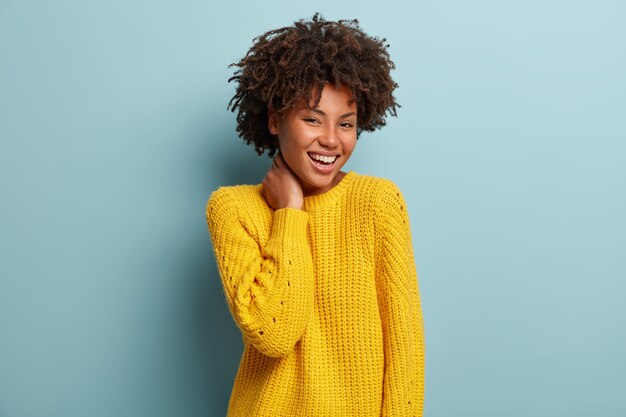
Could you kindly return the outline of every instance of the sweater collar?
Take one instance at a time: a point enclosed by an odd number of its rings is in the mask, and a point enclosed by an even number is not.
[[[303,211],[310,212],[322,207],[330,205],[342,195],[357,174],[352,171],[348,171],[344,177],[331,189],[323,193],[305,197],[304,196]]]

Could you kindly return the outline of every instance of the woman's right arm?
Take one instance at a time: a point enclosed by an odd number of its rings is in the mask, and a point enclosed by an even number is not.
[[[275,211],[268,241],[263,246],[253,238],[242,224],[236,205],[229,192],[222,189],[213,193],[207,203],[206,216],[221,280],[230,310],[245,339],[264,355],[272,357],[283,357],[292,352],[296,343],[301,339],[313,308],[314,290],[314,271],[310,248],[307,237],[308,213],[294,208],[283,208]]]

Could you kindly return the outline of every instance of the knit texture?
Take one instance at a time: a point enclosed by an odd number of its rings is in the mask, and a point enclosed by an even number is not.
[[[206,217],[224,292],[231,314],[242,333],[244,349],[229,402],[228,417],[422,416],[424,389],[425,346],[422,315],[407,208],[402,193],[392,181],[349,171],[338,184],[325,193],[304,198],[303,210],[288,208],[273,210],[262,197],[262,184],[221,187],[210,196],[206,208]]]

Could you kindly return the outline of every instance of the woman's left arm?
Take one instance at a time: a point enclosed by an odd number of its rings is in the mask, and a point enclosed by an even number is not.
[[[423,412],[425,365],[425,347],[423,322],[409,221],[406,204],[400,189],[391,181],[383,180],[377,199],[377,294],[383,329],[385,360],[383,390],[382,417],[391,416],[395,417],[412,416],[421,417]]]

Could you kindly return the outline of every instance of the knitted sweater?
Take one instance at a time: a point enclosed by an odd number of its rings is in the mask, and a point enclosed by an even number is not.
[[[391,180],[358,174],[350,170],[338,184],[323,194],[305,197],[302,210],[287,208],[273,210],[262,197],[262,184],[221,187],[210,196],[206,208],[207,221],[226,299],[234,320],[242,333],[244,348],[229,403],[228,417],[316,417],[421,416],[423,407],[425,351],[423,324],[408,214],[402,193]]]

